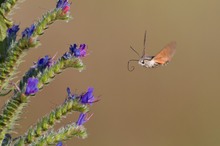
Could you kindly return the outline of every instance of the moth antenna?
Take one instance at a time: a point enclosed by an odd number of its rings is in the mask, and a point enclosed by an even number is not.
[[[131,46],[129,47],[140,57],[139,53]]]
[[[145,54],[146,44],[146,35],[147,31],[145,30],[144,38],[143,47],[142,58]]]
[[[136,68],[134,66],[130,66],[130,62],[133,61],[140,61],[136,59],[132,59],[128,61],[127,66],[129,72],[130,70],[130,72],[134,70]]]

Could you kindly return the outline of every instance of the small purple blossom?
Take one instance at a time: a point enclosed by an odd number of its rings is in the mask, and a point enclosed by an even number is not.
[[[86,121],[86,114],[82,113],[79,115],[78,121],[76,123],[77,126],[79,126],[83,125]]]
[[[47,54],[46,56],[38,60],[37,65],[37,67],[43,67],[43,68],[47,67],[51,67],[53,63],[52,58],[50,58]]]
[[[82,113],[79,115],[79,117],[76,123],[77,126],[81,126],[82,125],[90,119],[93,115],[92,113],[89,117],[88,114]]]
[[[22,33],[22,38],[27,37],[25,38],[30,38],[35,30],[36,28],[35,24],[32,24],[30,28],[26,28]]]
[[[84,57],[86,54],[86,45],[85,44],[81,44],[79,48],[78,48],[76,44],[70,45],[70,49],[69,47],[71,53],[76,57]]]
[[[75,99],[75,95],[70,93],[72,92],[71,91],[69,87],[67,89],[68,99]]]
[[[7,36],[10,37],[15,37],[20,28],[19,29],[19,25],[14,25],[10,28],[8,28],[7,32]]]
[[[67,60],[68,59],[72,58],[72,56],[70,52],[66,52],[63,56],[63,58]]]
[[[56,146],[63,146],[63,143],[60,141],[59,141]]]
[[[95,99],[94,94],[93,96],[93,91],[94,89],[90,87],[89,89],[88,87],[88,90],[85,94],[81,95],[81,103],[84,104],[91,104],[99,100]]]
[[[39,88],[38,90],[38,82],[39,82],[37,78],[28,78],[27,84],[26,88],[25,95],[28,96],[31,94],[33,94],[37,92],[38,92]]]
[[[86,54],[86,45],[84,44],[80,44],[79,50],[80,48],[80,53],[81,57],[84,57]]]
[[[56,7],[56,8],[61,9],[62,9],[62,10],[65,15],[68,11],[69,13],[70,7],[70,3],[68,3],[68,0],[58,0]]]
[[[63,3],[63,0],[58,0],[57,3],[56,8],[61,8]]]

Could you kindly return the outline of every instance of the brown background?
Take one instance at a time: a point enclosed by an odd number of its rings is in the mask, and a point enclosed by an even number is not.
[[[101,101],[92,106],[92,111],[94,115],[90,121],[85,124],[88,130],[89,137],[84,140],[75,138],[67,142],[66,145],[95,146],[214,146],[220,146],[220,100],[219,91],[220,71],[219,67],[220,45],[220,0],[186,0],[182,1],[170,0],[164,1],[158,0],[73,0],[71,8],[71,13],[74,19],[67,23],[60,21],[53,24],[40,39],[42,44],[39,48],[30,50],[25,58],[25,62],[20,66],[21,76],[38,58],[47,54],[53,55],[57,52],[60,57],[68,48],[70,43],[88,43],[90,55],[83,59],[87,69],[80,73],[74,69],[69,69],[58,75],[52,83],[34,97],[25,111],[16,127],[17,135],[25,132],[27,128],[39,118],[47,113],[53,108],[63,102],[66,96],[66,87],[69,86],[75,92],[79,93],[86,90],[90,86],[94,87],[96,96],[101,95]],[[130,44],[138,51],[142,51],[144,30],[147,30],[147,50],[150,55],[157,53],[161,48],[174,39],[177,43],[177,51],[172,61],[168,66],[155,69],[146,69],[134,63],[136,69],[132,72],[127,72],[127,60],[138,57],[129,49]],[[20,9],[15,10],[16,14],[11,16],[15,22],[21,26],[21,30],[30,25],[45,12],[55,7],[55,1],[47,0],[27,0],[19,5]],[[69,116],[60,125],[76,120],[75,116]]]

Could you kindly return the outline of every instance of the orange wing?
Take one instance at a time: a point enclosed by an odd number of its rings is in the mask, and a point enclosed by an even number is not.
[[[172,58],[175,53],[176,42],[172,42],[170,43],[166,46],[156,55],[155,56],[153,59],[156,63],[163,64],[165,64],[169,62],[169,60],[170,62]]]

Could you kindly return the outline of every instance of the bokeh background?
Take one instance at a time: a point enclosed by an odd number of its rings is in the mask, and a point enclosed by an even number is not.
[[[62,103],[66,97],[66,86],[70,87],[74,92],[81,93],[91,86],[95,88],[95,96],[101,96],[101,101],[93,105],[91,109],[94,115],[90,121],[85,124],[88,130],[89,137],[84,140],[75,138],[66,142],[65,145],[71,146],[75,145],[86,146],[181,146],[220,146],[220,140],[220,70],[219,64],[220,52],[220,0],[186,0],[182,1],[170,0],[164,1],[158,0],[73,0],[71,7],[71,13],[74,19],[67,23],[63,21],[55,22],[40,39],[42,44],[39,48],[29,50],[24,62],[19,68],[21,76],[37,59],[47,54],[52,56],[58,51],[58,57],[62,55],[72,43],[86,43],[89,47],[89,56],[83,59],[87,67],[82,73],[70,68],[57,76],[53,82],[33,98],[15,129],[17,135],[24,133],[29,126],[56,106]],[[147,30],[147,54],[154,55],[168,43],[173,40],[177,42],[177,51],[171,63],[167,66],[154,69],[147,69],[140,66],[134,61],[133,65],[137,68],[132,72],[127,71],[127,60],[137,58],[136,54],[129,49],[131,44],[138,52],[142,52],[144,31]],[[15,14],[11,16],[16,23],[20,24],[21,30],[27,27],[40,18],[42,14],[55,7],[56,0],[27,0],[19,5],[20,9],[15,10]],[[76,117],[68,116],[60,125],[76,121]]]

